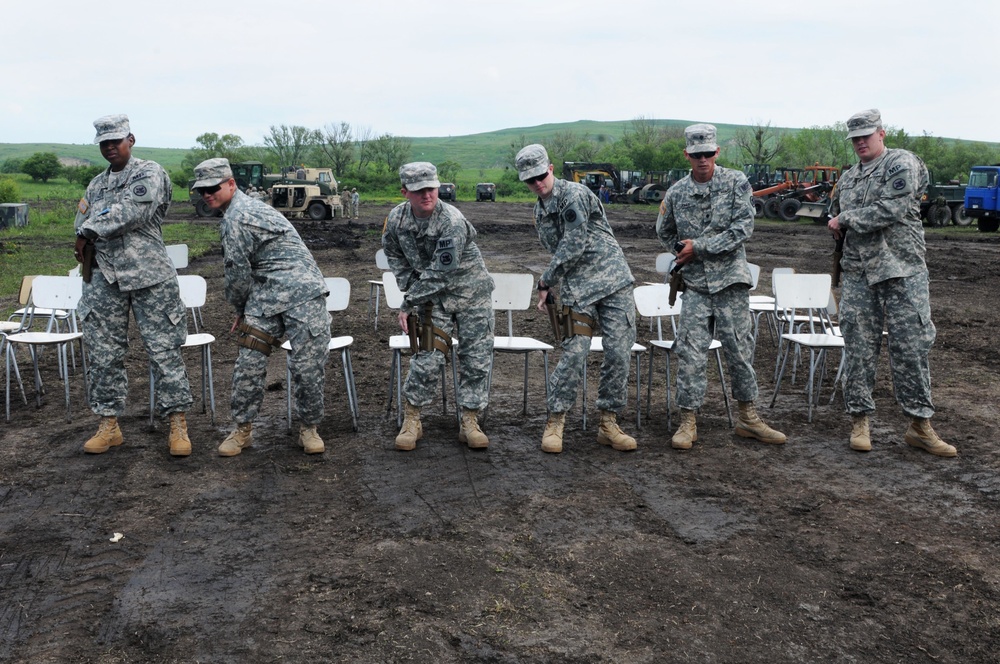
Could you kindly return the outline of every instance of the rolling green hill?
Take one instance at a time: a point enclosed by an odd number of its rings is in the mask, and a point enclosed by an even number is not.
[[[559,132],[571,132],[580,136],[587,135],[599,142],[606,140],[618,140],[632,121],[605,122],[584,120],[571,123],[556,123],[520,128],[511,128],[490,132],[461,136],[412,138],[412,159],[437,163],[447,160],[458,162],[465,168],[489,168],[501,165],[512,141],[523,135],[530,142],[539,142]],[[53,152],[60,157],[87,160],[94,164],[104,165],[96,144],[80,144],[28,143],[21,144],[0,143],[0,162],[10,158],[25,158],[37,152]],[[138,144],[133,151],[137,157],[155,160],[168,170],[179,168],[187,149],[153,148]],[[740,125],[718,124],[719,140],[728,140]],[[654,120],[655,125],[683,127],[693,122],[685,120]]]

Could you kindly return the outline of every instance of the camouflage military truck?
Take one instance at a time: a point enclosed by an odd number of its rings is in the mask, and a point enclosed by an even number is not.
[[[480,183],[476,185],[476,200],[477,202],[489,200],[490,201],[495,202],[496,198],[496,185],[493,183]]]
[[[277,210],[290,219],[308,218],[314,220],[321,220],[332,219],[339,216],[343,216],[343,208],[340,195],[334,194],[324,194],[318,184],[304,182],[284,181],[279,184],[275,184],[270,188],[271,194],[268,202]]]
[[[456,202],[456,185],[452,183],[441,183],[439,189],[439,199],[445,201]]]

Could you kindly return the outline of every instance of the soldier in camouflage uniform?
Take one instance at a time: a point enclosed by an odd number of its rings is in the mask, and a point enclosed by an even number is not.
[[[241,325],[241,347],[233,372],[231,411],[237,426],[218,448],[220,456],[235,456],[252,444],[252,425],[263,401],[267,364],[271,348],[280,344],[279,338],[286,333],[291,346],[288,357],[300,429],[298,443],[307,454],[323,453],[325,445],[316,430],[324,415],[325,369],[329,351],[331,317],[326,308],[327,285],[312,255],[291,223],[272,207],[239,191],[227,159],[217,158],[202,162],[195,169],[195,189],[210,208],[226,211],[219,227],[225,263],[225,296],[236,312],[235,330]]]
[[[880,114],[876,108],[856,113],[848,121],[849,138],[861,162],[842,175],[834,195],[834,215],[827,224],[836,237],[844,236],[840,314],[840,326],[845,339],[846,363],[845,403],[853,422],[849,447],[862,452],[871,450],[869,415],[876,409],[872,394],[884,328],[888,330],[888,346],[897,401],[912,421],[903,438],[907,444],[943,457],[957,456],[956,448],[940,439],[929,422],[935,411],[931,399],[929,352],[937,335],[930,314],[929,281],[919,203],[929,181],[927,169],[918,157],[907,150],[886,148]]]
[[[570,307],[574,314],[590,317],[602,331],[604,351],[597,400],[600,416],[597,441],[621,451],[636,450],[636,440],[622,431],[617,423],[617,414],[626,404],[631,349],[636,339],[635,305],[632,290],[634,280],[622,250],[613,233],[601,203],[593,192],[583,185],[555,178],[547,152],[542,145],[534,144],[521,149],[514,160],[521,179],[538,198],[534,210],[536,227],[542,244],[554,256],[538,283],[538,309],[544,312],[550,289],[559,285],[562,305]],[[551,453],[561,453],[566,412],[574,405],[590,349],[591,337],[577,333],[562,342],[562,356],[549,381],[548,419],[542,438],[542,450]]]
[[[166,173],[159,164],[130,156],[135,141],[126,115],[111,115],[94,121],[101,153],[111,166],[92,180],[80,202],[75,220],[77,261],[83,262],[85,247],[92,242],[95,256],[90,282],[84,283],[78,310],[89,359],[89,403],[94,413],[102,417],[97,433],[84,444],[84,452],[99,454],[124,441],[117,419],[124,410],[128,387],[124,358],[128,347],[129,310],[134,316],[157,382],[156,406],[159,414],[168,416],[170,424],[169,449],[172,456],[188,456],[192,447],[187,433],[185,413],[193,401],[180,348],[187,338],[187,318],[174,268],[162,240],[161,223],[172,198],[172,185]]]
[[[685,129],[685,155],[692,167],[692,172],[669,189],[661,205],[656,228],[661,243],[674,252],[676,243],[683,243],[683,250],[677,251],[676,264],[681,267],[685,288],[675,349],[678,358],[677,401],[681,414],[681,423],[671,442],[674,449],[690,449],[697,438],[695,411],[702,405],[707,387],[707,357],[714,331],[722,344],[731,379],[733,396],[739,401],[739,417],[734,431],[737,435],[773,444],[786,442],[785,435],[769,427],[757,416],[754,405],[759,388],[751,361],[753,346],[752,324],[749,306],[749,291],[752,281],[743,244],[752,236],[754,214],[751,198],[751,186],[742,172],[715,166],[719,152],[714,125],[694,124]]]
[[[358,193],[356,188],[351,189],[351,212],[354,219],[359,219],[359,207],[360,197]]]
[[[475,240],[478,233],[457,209],[438,200],[439,183],[435,165],[425,162],[414,162],[400,167],[401,191],[407,201],[394,208],[388,215],[381,243],[399,286],[406,293],[398,317],[403,332],[408,332],[408,314],[420,311],[427,302],[433,303],[432,322],[450,339],[453,333],[459,339],[458,356],[460,379],[458,402],[463,411],[458,439],[472,448],[486,448],[490,442],[478,423],[479,411],[488,405],[488,376],[493,349],[494,323],[491,296],[494,285]],[[398,450],[413,450],[421,436],[420,409],[432,401],[440,371],[446,359],[440,349],[419,351],[412,359],[403,391],[405,399],[405,418],[394,445]]]

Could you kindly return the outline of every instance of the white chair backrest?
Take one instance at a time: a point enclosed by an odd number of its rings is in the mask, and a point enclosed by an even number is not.
[[[490,273],[495,284],[492,294],[492,306],[494,310],[506,310],[508,336],[513,336],[512,310],[525,310],[530,307],[532,298],[534,279],[530,273]]]
[[[34,306],[46,309],[76,310],[82,294],[82,277],[40,275],[35,277],[31,287],[31,299]]]
[[[399,287],[394,274],[391,272],[383,272],[383,290],[385,295],[387,306],[392,309],[399,309],[402,304],[404,295]]]
[[[68,271],[68,276],[73,277],[77,277],[81,276],[82,270],[82,266],[78,264],[77,266]]]
[[[830,274],[775,274],[773,286],[777,309],[789,312],[799,309],[808,310],[810,315],[810,330],[814,331],[814,318],[819,322],[823,321],[817,317],[829,307],[832,280]]]
[[[326,301],[327,311],[342,311],[348,308],[350,299],[350,283],[348,279],[340,277],[329,277],[324,279],[326,286],[329,291]]]
[[[530,273],[490,273],[495,284],[492,294],[493,310],[527,310],[531,305],[534,279]]]
[[[180,290],[180,296],[186,308],[198,308],[205,305],[207,293],[207,284],[205,279],[199,275],[179,275],[177,277]]]
[[[656,258],[655,268],[658,273],[665,274],[669,272],[675,261],[676,256],[672,253],[666,252],[668,253],[659,253]]]
[[[376,264],[377,268],[383,271],[387,271],[391,269],[387,258],[384,249],[379,249],[376,253]]]
[[[662,328],[661,321],[662,317],[670,317],[673,327],[674,318],[680,314],[681,306],[681,301],[679,297],[672,307],[669,303],[669,286],[664,284],[638,286],[633,291],[636,308],[640,316],[657,319],[658,337],[662,341]]]
[[[171,260],[175,269],[182,269],[188,267],[188,246],[185,244],[177,244],[173,245],[166,245],[166,248],[168,256]]]
[[[752,263],[748,263],[748,267],[750,272],[752,281],[750,289],[752,291],[756,289],[759,281],[760,270],[760,266]]]

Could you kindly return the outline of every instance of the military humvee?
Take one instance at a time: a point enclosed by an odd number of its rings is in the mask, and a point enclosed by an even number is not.
[[[476,202],[489,200],[490,201],[495,202],[496,198],[496,185],[493,183],[480,183],[476,185]]]

